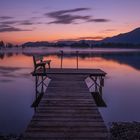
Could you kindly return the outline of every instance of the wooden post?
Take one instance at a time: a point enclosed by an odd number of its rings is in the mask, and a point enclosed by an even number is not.
[[[99,92],[102,98],[102,86],[99,87]]]
[[[61,60],[60,67],[62,70],[63,62],[63,50],[60,51],[61,55]]]
[[[95,77],[95,92],[98,92],[97,85],[97,77]]]
[[[37,92],[38,92],[37,88],[38,80],[37,76],[35,76],[35,99],[37,99]]]
[[[77,68],[78,70],[78,59],[79,51],[76,51],[76,56]]]
[[[100,82],[101,86],[104,86],[104,79],[105,78],[101,77]]]
[[[43,78],[43,74],[41,77],[41,93],[45,92],[44,91]]]
[[[104,85],[104,79],[105,78],[101,77],[99,79],[99,91],[102,98],[102,88]]]

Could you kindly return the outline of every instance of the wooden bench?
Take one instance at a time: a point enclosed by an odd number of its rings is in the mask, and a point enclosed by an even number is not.
[[[49,70],[50,68],[50,66],[51,60],[43,60],[43,56],[33,56],[34,67],[34,71],[38,70],[39,69],[43,69],[44,73],[46,70],[46,65],[47,63]]]

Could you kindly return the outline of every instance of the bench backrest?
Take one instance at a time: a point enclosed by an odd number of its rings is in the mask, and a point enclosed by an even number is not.
[[[43,60],[43,56],[33,56],[34,67],[35,65],[36,67],[37,61],[42,61]]]

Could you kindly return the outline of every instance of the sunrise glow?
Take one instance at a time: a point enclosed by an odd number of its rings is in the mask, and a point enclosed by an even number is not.
[[[63,40],[63,39],[67,40],[83,39],[90,39],[99,40],[103,38],[108,37],[133,30],[135,28],[139,27],[140,19],[136,16],[140,11],[139,7],[140,1],[138,0],[133,1],[131,0],[113,0],[115,1],[110,0],[106,1],[98,0],[73,0],[69,1],[63,0],[60,1],[56,0],[45,0],[41,1],[35,0],[28,0],[23,1],[15,0],[11,1],[9,0],[0,1],[0,39],[6,42],[17,43],[21,43],[29,41],[50,41]]]

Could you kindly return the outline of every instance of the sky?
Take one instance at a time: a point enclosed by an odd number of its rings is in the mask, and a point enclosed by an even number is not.
[[[98,40],[102,39],[106,37],[110,37],[118,34],[128,32],[136,28],[140,27],[140,19],[139,15],[140,11],[140,0],[0,0],[0,40],[3,40],[5,42],[10,42],[16,44],[21,44],[25,42],[32,41],[46,41],[69,40],[92,39]]]

